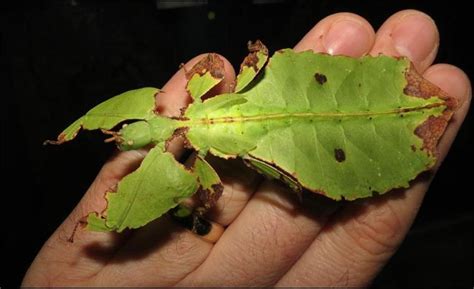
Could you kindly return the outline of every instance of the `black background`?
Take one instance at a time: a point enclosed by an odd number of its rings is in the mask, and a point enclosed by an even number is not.
[[[84,134],[75,142],[59,147],[41,145],[43,140],[53,137],[69,123],[96,104],[123,91],[144,86],[161,87],[178,68],[179,64],[201,53],[213,51],[226,56],[236,68],[246,54],[246,41],[260,38],[272,51],[293,45],[319,20],[332,13],[343,11],[354,12],[368,19],[376,30],[388,16],[401,9],[416,8],[430,14],[438,24],[441,37],[440,51],[436,62],[445,62],[459,66],[472,76],[471,18],[463,16],[468,6],[456,2],[412,1],[271,1],[209,1],[201,5],[171,9],[157,9],[156,1],[67,1],[12,1],[8,6],[3,4],[1,20],[2,113],[1,132],[1,164],[3,173],[1,235],[1,264],[0,286],[19,285],[26,270],[43,243],[77,203],[112,150],[112,146],[103,144],[98,134]],[[473,217],[470,196],[472,189],[467,182],[472,165],[472,117],[468,116],[448,156],[434,181],[412,229],[400,249],[375,281],[374,286],[386,288],[415,287],[472,287],[472,233]],[[209,19],[209,11],[215,12],[215,19]]]

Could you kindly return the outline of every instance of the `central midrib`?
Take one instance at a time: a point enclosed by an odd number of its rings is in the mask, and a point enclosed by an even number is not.
[[[261,115],[230,117],[204,118],[183,120],[182,123],[184,126],[188,126],[204,124],[205,125],[223,123],[252,122],[279,119],[310,118],[312,119],[317,118],[321,118],[325,119],[334,118],[369,117],[384,115],[399,115],[406,114],[423,110],[428,110],[442,106],[446,106],[444,102],[439,102],[421,106],[406,108],[398,108],[393,110],[377,112],[372,111],[356,112],[307,112],[285,113],[281,113]]]

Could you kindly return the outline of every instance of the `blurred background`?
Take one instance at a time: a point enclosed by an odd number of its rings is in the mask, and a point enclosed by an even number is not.
[[[111,154],[113,146],[102,143],[100,134],[82,134],[76,142],[61,146],[42,146],[43,140],[55,137],[66,125],[100,102],[123,91],[145,86],[161,87],[178,68],[179,64],[201,53],[217,52],[227,57],[237,70],[246,53],[247,40],[261,39],[271,51],[292,46],[319,20],[332,13],[344,11],[354,12],[368,19],[376,30],[393,12],[413,7],[430,14],[439,26],[441,43],[437,62],[451,63],[460,67],[473,77],[471,16],[467,16],[468,6],[462,1],[315,1],[256,0],[250,1],[94,1],[68,0],[64,1],[6,1],[1,4],[1,46],[2,88],[1,139],[2,197],[1,264],[0,287],[19,285],[26,270],[44,242],[73,208],[91,183],[102,164]],[[473,118],[469,114],[450,152],[434,181],[413,227],[399,250],[375,280],[373,288],[438,288],[472,287],[472,238],[473,216],[468,180],[472,172]]]

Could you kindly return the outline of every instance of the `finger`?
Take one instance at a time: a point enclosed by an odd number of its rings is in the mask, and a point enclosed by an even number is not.
[[[404,10],[393,15],[387,19],[377,32],[375,43],[370,53],[372,55],[382,54],[396,56],[406,56],[414,63],[417,70],[421,73],[431,65],[436,56],[439,44],[439,34],[436,26],[432,18],[422,12],[415,10]]]
[[[319,196],[314,200],[304,200],[314,202],[313,210],[304,209],[295,194],[291,194],[284,185],[276,185],[271,181],[265,181],[234,222],[228,227],[203,264],[177,285],[180,286],[222,286],[222,285],[239,287],[256,286],[267,286],[273,284],[286,272],[296,259],[311,242],[330,213],[329,207],[335,209],[335,202]]]
[[[345,55],[355,57],[361,56],[369,52],[374,43],[375,35],[373,28],[365,19],[355,14],[349,13],[336,13],[325,18],[315,25],[301,40],[294,48],[297,51],[302,51],[310,49],[316,52],[324,52],[335,55]]]
[[[408,190],[394,192],[375,198],[353,202],[344,208],[341,213],[334,217],[304,254],[278,284],[280,286],[304,286],[317,284],[321,286],[366,286],[391,256],[403,239],[412,223],[430,183],[429,178],[415,182]],[[467,113],[471,97],[471,87],[467,76],[458,68],[448,65],[435,65],[427,70],[425,74],[426,78],[444,89],[448,94],[458,98],[460,105],[441,140],[438,146],[439,150],[439,164],[446,154],[459,128]]]
[[[124,241],[126,234],[88,232],[79,228],[74,237],[74,243],[70,243],[68,240],[77,227],[78,222],[84,218],[88,213],[106,208],[105,193],[115,186],[125,176],[137,168],[146,154],[145,150],[120,152],[105,164],[84,196],[74,210],[53,234],[45,244],[35,260],[32,264],[29,271],[41,274],[35,277],[28,273],[25,278],[25,284],[36,278],[42,278],[44,282],[51,277],[43,272],[68,271],[74,276],[63,276],[67,279],[84,280],[95,275],[114,254]],[[180,107],[188,103],[188,96],[185,87],[186,82],[184,70],[180,69],[163,88],[157,99],[157,105],[164,115],[179,115]],[[230,86],[235,76],[234,70],[228,61],[224,59],[225,71],[225,79],[219,87],[223,89]],[[204,54],[190,60],[184,67],[188,70],[204,56]],[[177,156],[180,152],[179,142],[169,145]],[[54,282],[61,282],[59,275]]]
[[[453,65],[445,64],[437,64],[430,67],[425,71],[424,76],[425,78],[435,84],[450,95],[457,97],[459,102],[458,106],[458,110],[453,116],[451,120],[451,125],[458,128],[462,123],[466,115],[469,108],[472,96],[472,88],[468,76],[461,70]],[[439,148],[440,146],[439,155],[440,160],[438,163],[438,167],[448,152],[449,148],[457,133],[457,129],[448,129],[443,137],[440,141]]]
[[[230,284],[234,286],[263,286],[272,284],[278,280],[303,252],[315,237],[324,223],[328,214],[335,210],[336,204],[331,202],[326,208],[322,206],[317,217],[306,214],[298,214],[294,208],[299,206],[298,201],[293,198],[287,198],[292,193],[271,182],[266,182],[264,186],[255,194],[240,214],[226,213],[236,219],[225,232],[212,251],[208,259],[194,272],[187,277],[180,285],[197,285],[202,286],[209,285]],[[373,43],[374,35],[372,27],[362,17],[349,13],[340,13],[325,18],[312,29],[296,46],[295,50],[303,50],[312,49],[316,51],[350,55],[356,57],[360,56],[368,52]],[[275,204],[279,204],[280,210],[275,210]],[[243,244],[253,250],[244,249]],[[254,261],[262,260],[261,264]]]

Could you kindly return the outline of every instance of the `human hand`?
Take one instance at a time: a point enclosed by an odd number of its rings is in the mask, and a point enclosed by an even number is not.
[[[182,228],[166,216],[138,230],[124,234],[77,231],[74,243],[68,243],[68,238],[80,218],[89,212],[105,207],[104,192],[137,166],[144,157],[145,151],[131,151],[118,154],[105,165],[79,204],[45,244],[30,268],[23,282],[23,286],[172,286],[269,286],[363,286],[368,284],[396,250],[406,234],[417,212],[429,184],[430,179],[418,179],[409,190],[392,192],[382,196],[343,204],[316,197],[308,204],[300,204],[293,194],[278,184],[263,180],[254,173],[236,162],[216,163],[225,186],[223,195],[216,206],[208,215],[209,219],[227,228],[216,244],[212,244]],[[444,64],[432,65],[438,46],[438,33],[432,20],[420,12],[408,10],[397,13],[388,19],[375,35],[371,25],[360,17],[352,14],[340,13],[329,16],[318,23],[294,48],[300,51],[308,49],[357,57],[366,54],[406,55],[413,61],[418,71],[426,78],[459,100],[460,105],[439,145],[439,164],[445,156],[469,107],[471,90],[468,78],[457,68]],[[187,104],[184,73],[180,69],[165,86],[157,101],[164,115],[179,115],[179,109]],[[227,91],[235,75],[231,65],[225,60],[226,80],[212,92],[218,94]],[[176,154],[181,154],[181,145],[177,142],[171,147]],[[190,69],[203,55],[188,61],[186,67]]]

